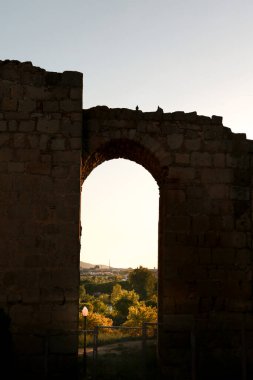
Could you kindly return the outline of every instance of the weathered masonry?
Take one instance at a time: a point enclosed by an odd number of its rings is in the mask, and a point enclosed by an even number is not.
[[[211,118],[183,112],[165,113],[161,110],[147,113],[125,109],[109,109],[103,106],[82,111],[82,74],[75,72],[53,73],[34,67],[28,62],[6,61],[0,63],[0,287],[1,325],[9,318],[16,367],[41,375],[45,367],[45,351],[47,355],[47,369],[52,372],[71,367],[77,356],[77,336],[73,333],[78,328],[78,296],[80,240],[80,196],[82,183],[92,170],[103,161],[120,157],[130,159],[142,165],[153,175],[160,188],[159,233],[159,319],[158,358],[164,373],[171,379],[188,379],[192,376],[198,379],[221,378],[238,379],[243,374],[252,373],[253,346],[252,283],[252,162],[253,142],[246,139],[245,134],[235,134],[222,125],[222,118],[217,116]]]

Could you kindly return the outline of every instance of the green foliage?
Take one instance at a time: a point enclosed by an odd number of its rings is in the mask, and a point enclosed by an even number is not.
[[[93,312],[89,312],[88,316],[87,317],[87,329],[92,329],[92,331],[95,327],[96,326],[112,326],[113,322],[112,319],[108,318],[101,314]],[[83,318],[82,314],[80,312],[79,319],[79,320],[81,328],[82,328]]]
[[[113,288],[113,290],[111,294],[111,302],[114,308],[115,312],[113,316],[114,324],[119,325],[123,323],[126,319],[128,314],[129,308],[129,307],[134,305],[138,303],[139,296],[132,290],[133,291],[129,291],[122,289],[122,287],[118,284],[116,284]]]
[[[91,280],[86,278],[81,280],[81,284],[85,286],[86,292],[90,294],[111,294],[113,288],[117,283],[121,285],[121,287],[127,290],[130,290],[130,284],[126,281],[118,281],[120,282],[114,281],[108,281],[102,280],[99,282],[95,282]]]
[[[86,292],[86,291],[85,287],[82,283],[79,288],[79,299],[82,300],[85,298]]]
[[[104,294],[104,293],[100,295],[99,296],[98,298],[103,302],[108,305],[110,304],[110,298],[109,294]]]
[[[82,298],[79,298],[79,311],[81,311],[85,305],[87,307],[89,312],[92,312],[94,308],[93,303],[95,299],[95,297],[86,293],[86,294],[83,295]]]
[[[111,294],[111,302],[113,305],[121,298],[123,294],[123,290],[120,284],[115,284],[113,287]]]
[[[140,267],[133,270],[129,275],[129,280],[130,284],[135,291],[139,294],[141,300],[146,300],[150,298],[151,298],[155,291],[156,282],[157,282],[156,278],[152,271],[147,268],[140,266]]]
[[[153,295],[149,300],[145,301],[146,306],[148,306],[157,307],[158,305],[158,298],[156,294],[153,294]]]
[[[127,317],[127,321],[122,325],[130,327],[136,327],[140,326],[145,322],[157,323],[157,309],[156,307],[146,306],[144,302],[141,302],[136,305],[129,308],[129,313]]]
[[[140,308],[140,305],[156,309],[157,303],[157,296],[155,293],[156,278],[152,271],[146,268],[140,267],[130,272],[130,282],[126,281],[122,281],[119,283],[109,281],[109,276],[104,278],[98,277],[93,278],[90,275],[82,276],[80,287],[79,310],[81,311],[84,305],[88,308],[89,314],[89,319],[99,315],[102,317],[109,318],[111,322],[112,320],[114,325],[120,325],[130,319],[129,315],[131,307]],[[101,325],[104,323],[100,317],[99,324]],[[111,276],[115,280],[117,280],[117,276]],[[143,301],[139,302],[139,297]]]

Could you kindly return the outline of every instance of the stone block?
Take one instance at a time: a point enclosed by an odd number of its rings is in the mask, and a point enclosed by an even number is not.
[[[180,189],[169,189],[166,191],[166,195],[167,201],[169,204],[172,203],[184,203],[186,199],[186,196],[184,191]]]
[[[233,215],[229,216],[231,215],[222,215],[222,230],[229,230],[229,231],[233,230],[234,226],[234,219]]]
[[[62,84],[63,86],[76,87],[82,87],[83,75],[83,74],[79,72],[69,71],[64,71],[62,75]]]
[[[222,168],[225,167],[226,157],[224,153],[214,153],[212,157],[213,159],[213,165],[214,167],[218,167]]]
[[[38,131],[43,133],[47,133],[54,134],[58,132],[59,132],[59,128],[60,124],[59,125],[59,120],[45,119],[40,119],[38,120],[37,129]]]
[[[52,176],[56,178],[67,178],[69,176],[69,172],[70,170],[68,166],[65,166],[61,165],[59,166],[54,166],[52,170]]]
[[[60,152],[60,151],[58,152],[54,152],[53,155],[53,162],[57,164],[62,163],[73,163],[75,164],[81,161],[81,156],[79,151],[64,151]]]
[[[19,125],[19,131],[22,132],[30,132],[34,131],[35,127],[35,121],[31,120],[26,120],[28,121],[21,121]]]
[[[37,149],[24,149],[20,148],[22,149],[16,149],[16,154],[17,160],[21,162],[34,161],[38,161],[40,154],[39,150]]]
[[[205,166],[210,167],[211,165],[211,157],[210,153],[204,152],[193,152],[191,155],[191,165],[194,166]]]
[[[76,322],[78,319],[78,305],[75,303],[64,303],[66,304],[57,305],[53,308],[52,313],[53,320],[57,322]]]
[[[0,147],[1,147],[8,144],[9,146],[9,142],[11,137],[8,133],[1,133],[0,136]]]
[[[50,352],[54,354],[75,354],[77,350],[77,336],[74,334],[64,334],[62,335],[59,333],[54,336],[50,337],[50,341],[49,346]]]
[[[234,263],[235,257],[235,249],[230,245],[231,248],[213,248],[212,255],[213,263],[217,265],[223,264],[222,265],[226,264],[231,265]]]
[[[26,138],[26,137],[25,133],[16,133],[13,138],[13,146],[16,148],[25,148]]]
[[[29,134],[29,136],[27,136],[28,143],[31,148],[33,148],[33,149],[38,147],[39,145],[39,136],[36,134]]]
[[[40,301],[40,290],[35,288],[36,289],[24,289],[22,292],[22,298],[23,304],[35,304],[39,305]]]
[[[204,168],[201,172],[201,178],[203,182],[208,183],[221,183],[219,184],[232,183],[233,181],[233,172],[231,169],[227,169],[215,168],[216,169],[210,168]]]
[[[70,98],[75,100],[82,99],[83,92],[82,88],[78,87],[80,88],[71,88],[70,93]]]
[[[47,88],[41,87],[36,87],[28,85],[24,86],[24,95],[29,99],[40,100],[45,99],[50,95],[46,89]]]
[[[12,120],[8,121],[8,130],[11,132],[13,132],[18,130],[18,122],[15,120]]]
[[[176,153],[175,156],[175,162],[179,164],[185,165],[189,165],[190,161],[190,158],[189,154],[185,153]]]
[[[22,99],[24,100],[19,100],[18,105],[18,110],[21,112],[29,113],[37,111],[36,110],[36,102],[35,100],[27,99]]]
[[[1,120],[0,121],[0,132],[6,131],[7,129],[7,121]]]
[[[65,144],[65,139],[61,138],[55,138],[51,140],[51,149],[54,150],[65,150],[66,142]]]
[[[82,132],[82,124],[80,121],[62,120],[61,123],[61,131],[64,135],[72,137],[79,137],[81,140]]]
[[[30,116],[29,113],[25,112],[17,111],[18,112],[10,111],[6,111],[5,114],[5,119],[8,120],[12,120],[16,121],[23,120],[29,120]]]
[[[190,199],[199,199],[203,198],[203,196],[204,190],[202,186],[192,185],[188,186],[187,187],[187,197]]]
[[[49,164],[48,163],[36,162],[29,162],[27,165],[27,171],[31,173],[32,174],[49,175],[51,171],[51,168]]]
[[[13,98],[4,98],[1,103],[1,109],[5,111],[17,111],[17,108],[18,104],[17,99]]]
[[[225,232],[226,231],[222,232],[220,239],[221,241],[221,245],[224,247],[242,248],[246,248],[247,246],[247,236],[245,232],[239,232],[237,231]]]
[[[69,112],[81,112],[82,110],[82,104],[81,100],[74,100],[68,99],[66,100],[61,100],[60,103],[60,111],[68,113]]]
[[[167,218],[168,224],[168,231],[190,231],[191,221],[190,217],[188,216],[173,216],[175,217],[171,217]]]
[[[244,168],[244,169],[249,167],[250,159],[248,154],[247,153],[241,154],[243,153],[227,153],[226,156],[226,163],[227,167],[236,168],[236,167],[240,168]]]
[[[192,223],[193,231],[196,232],[203,232],[208,231],[210,226],[209,217],[205,215],[199,215],[197,216],[193,216],[192,219]]]
[[[40,292],[41,298],[41,302],[44,303],[52,303],[56,305],[64,305],[65,300],[64,299],[64,290],[60,288],[61,284],[58,284],[58,286],[52,287],[47,286],[49,287],[47,289],[43,288],[42,288]],[[61,317],[64,319],[64,316]]]
[[[70,142],[71,149],[78,150],[82,149],[82,142],[81,138],[72,138],[71,137]]]
[[[23,162],[9,162],[8,165],[8,170],[10,173],[13,172],[23,173],[25,168]]]
[[[165,330],[168,329],[173,331],[174,330],[178,331],[182,330],[186,330],[185,329],[189,331],[192,329],[193,323],[193,318],[191,314],[165,314],[163,317],[163,323],[165,326]]]
[[[213,199],[224,199],[228,198],[229,194],[229,186],[225,184],[212,184],[208,186],[207,189],[209,196]]]
[[[201,147],[201,140],[199,139],[185,139],[184,142],[185,149],[190,152],[199,151]]]
[[[175,150],[180,148],[182,146],[184,138],[183,134],[170,134],[172,135],[168,135],[167,142],[169,149]]]
[[[44,119],[40,119],[39,121],[38,119],[37,129],[39,132],[46,133],[57,133],[59,130],[59,120]]]
[[[212,115],[212,122],[213,124],[222,125],[222,120],[224,119],[220,116]]]
[[[58,112],[59,110],[59,102],[55,100],[50,100],[52,101],[47,100],[49,101],[44,101],[43,104],[43,111],[46,112]]]
[[[56,72],[46,72],[45,78],[45,82],[46,86],[51,86],[58,87],[60,83],[61,79],[61,74]]]
[[[72,112],[70,116],[70,118],[73,122],[80,121],[78,122],[82,121],[83,115],[83,113],[81,112]]]
[[[19,304],[15,304],[12,306],[10,306],[10,317],[12,321],[13,324],[18,325],[24,325],[29,326],[31,323],[32,319],[32,315],[34,311],[32,306],[28,305]]]
[[[50,136],[46,134],[41,134],[39,138],[39,147],[42,151],[47,150],[48,150],[49,146],[50,138]]]
[[[195,175],[195,170],[194,168],[186,167],[175,167],[171,166],[169,169],[169,178],[172,178],[185,181],[194,179]]]
[[[250,199],[250,188],[245,186],[234,186],[230,188],[230,198],[234,200],[249,201]]]
[[[3,172],[7,172],[8,166],[7,162],[0,162],[0,172],[5,173]]]

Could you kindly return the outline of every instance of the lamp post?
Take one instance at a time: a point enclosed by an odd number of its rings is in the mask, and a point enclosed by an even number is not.
[[[86,350],[86,330],[87,322],[88,310],[86,306],[84,306],[82,310],[82,314],[84,319],[83,320],[84,337],[84,347],[83,356],[85,362],[86,359],[86,355],[87,357]]]

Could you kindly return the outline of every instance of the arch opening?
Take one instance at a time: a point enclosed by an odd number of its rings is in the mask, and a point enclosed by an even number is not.
[[[156,322],[157,318],[158,268],[158,233],[159,211],[159,184],[162,178],[162,171],[160,168],[158,159],[150,152],[140,144],[129,140],[124,139],[122,140],[114,140],[103,145],[84,160],[82,170],[83,185],[82,196],[82,216],[81,261],[90,262],[100,267],[100,264],[115,268],[131,269],[132,270],[142,267],[149,269],[156,278],[155,294],[151,296],[147,303],[147,307],[156,309]],[[122,219],[126,219],[126,212],[119,208],[121,202],[128,209],[132,198],[129,201],[129,183],[134,189],[136,194],[146,199],[142,199],[141,210],[138,208],[136,203],[131,207],[133,208],[131,218],[127,217],[128,221],[122,225],[119,221],[117,227],[117,232],[110,236],[106,236],[108,240],[112,239],[116,240],[116,251],[118,248],[118,256],[122,255],[123,262],[117,261],[111,253],[107,243],[101,242],[100,248],[98,246],[94,249],[104,249],[104,260],[98,257],[95,262],[92,262],[92,254],[87,252],[89,242],[87,240],[90,233],[95,235],[96,244],[101,239],[101,235],[99,231],[103,231],[104,224],[109,224],[112,230],[115,229],[110,222],[114,212],[112,206],[107,207],[106,215],[101,218],[99,217],[101,224],[98,228],[98,220],[93,220],[92,226],[88,226],[90,216],[87,211],[87,207],[89,204],[89,199],[86,193],[86,188],[94,175],[104,167],[109,167],[102,176],[102,182],[97,188],[102,192],[103,202],[108,206],[108,194],[114,203],[114,207],[117,211],[116,220]],[[109,166],[115,162],[119,163],[122,168],[117,170],[117,175],[122,174],[126,175],[126,166],[122,167],[123,162],[128,164],[127,181],[127,185],[122,180],[122,176],[118,177],[117,181],[120,186],[116,187],[115,191],[121,193],[120,201],[115,199],[115,192],[112,193],[105,185],[112,180],[110,174],[112,170]],[[145,196],[145,187],[150,186],[152,184],[156,199],[147,199],[149,194]],[[130,229],[129,224],[132,227],[137,226],[133,234],[134,227],[127,235],[122,245],[122,236],[118,229]],[[123,320],[122,315],[117,317],[113,321],[113,325],[121,325],[126,322],[127,314]],[[145,173],[145,176],[149,178],[149,185],[147,185],[147,181],[141,181],[140,172]],[[90,196],[94,198],[96,197],[95,193],[96,185],[93,184],[93,189],[90,189]],[[129,177],[129,173],[135,171],[136,178]],[[153,202],[152,213],[146,211],[148,209]],[[137,213],[142,213],[142,220],[137,218]],[[143,217],[146,223],[152,221],[148,226],[144,226]],[[153,244],[149,244],[151,235],[153,235]],[[145,243],[144,247],[140,247],[141,239]],[[145,302],[141,295],[139,300]],[[130,244],[126,244],[127,239]],[[104,231],[103,234],[108,235]],[[154,353],[156,356],[156,349]]]
[[[166,174],[161,166],[159,161],[157,157],[149,150],[141,144],[135,141],[128,139],[113,139],[101,145],[91,154],[84,154],[83,158],[82,169],[82,181],[84,181],[94,168],[105,161],[113,159],[121,158],[126,159],[133,161],[142,166],[151,174],[156,181],[159,186],[163,180]]]
[[[115,260],[110,252],[111,247],[115,242],[115,253],[118,248],[119,254],[126,256],[127,259],[123,267],[132,267],[146,264],[148,268],[157,268],[158,246],[158,233],[159,189],[153,177],[140,165],[132,161],[124,159],[112,159],[101,164],[87,177],[83,185],[81,218],[82,222],[82,239],[81,260],[86,257],[86,261],[92,260],[94,251],[103,251],[103,263],[96,260],[95,264],[108,264],[110,260],[115,263]],[[138,249],[140,260],[130,265],[130,260],[131,252],[134,251],[134,258],[138,257]],[[100,240],[94,238],[97,232],[100,234]],[[119,262],[115,265],[122,267]],[[153,255],[153,259],[147,259]]]

